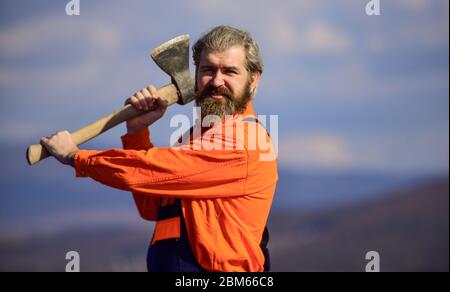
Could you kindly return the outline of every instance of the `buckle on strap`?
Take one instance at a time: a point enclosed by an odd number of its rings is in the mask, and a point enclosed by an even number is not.
[[[179,238],[181,237],[181,219],[182,213],[181,204],[181,200],[177,199],[173,204],[165,206],[159,207],[157,211],[155,230],[153,235],[152,244],[160,240]]]
[[[159,221],[156,222],[155,228],[152,241],[152,244],[160,240],[179,238],[181,237],[181,221],[180,217],[175,217],[171,218]]]

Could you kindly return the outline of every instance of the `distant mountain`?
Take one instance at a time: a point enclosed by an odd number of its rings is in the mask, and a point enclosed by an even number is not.
[[[364,270],[366,252],[370,250],[380,251],[382,270],[448,270],[448,178],[421,186],[420,182],[426,181],[425,177],[395,176],[370,172],[346,173],[321,173],[299,172],[285,169],[281,166],[279,172],[279,181],[269,224],[271,228],[271,247],[274,270],[326,271],[331,270]],[[104,271],[129,270],[145,270],[145,254],[153,225],[143,222],[138,216],[130,194],[103,186],[89,179],[75,179],[73,169],[62,167],[51,158],[30,168],[25,162],[25,146],[0,145],[0,157],[2,164],[0,171],[0,270],[60,271],[64,269],[64,253],[70,250],[79,250],[84,260],[84,270]]]
[[[273,271],[365,271],[365,254],[369,251],[377,251],[381,258],[381,271],[449,271],[449,179],[445,179],[381,196],[385,199],[350,207],[326,210],[312,213],[294,212],[272,214],[270,218],[271,241],[270,245],[273,258]]]
[[[356,205],[317,211],[292,210],[272,213],[269,222],[269,228],[271,235],[269,246],[272,256],[272,271],[365,271],[365,253],[373,250],[379,252],[381,259],[381,271],[449,271],[449,179],[445,178],[422,185],[410,187],[398,192],[380,195],[378,200],[368,201]],[[51,233],[40,233],[19,237],[9,237],[4,234],[0,238],[0,271],[64,271],[66,263],[65,254],[73,249],[81,254],[81,271],[145,271],[145,257],[152,230],[152,224],[123,225],[96,225],[77,227]]]
[[[96,226],[92,228],[86,227],[82,229],[70,229],[52,234],[33,235],[28,237],[10,239],[0,238],[0,272],[64,272],[67,262],[65,256],[70,251],[77,251],[80,256],[80,271],[85,272],[93,272],[106,271],[113,272],[146,271],[146,255],[151,236],[152,229],[147,230],[140,228],[117,226],[100,227]]]
[[[300,209],[305,211],[326,208],[349,205],[373,199],[380,199],[381,196],[388,195],[395,190],[404,188],[422,181],[426,181],[431,177],[423,175],[398,175],[382,173],[371,171],[354,171],[316,172],[298,171],[281,168],[279,170],[279,177],[274,204],[274,209],[294,209],[297,211]]]
[[[0,160],[2,164],[0,168],[0,235],[19,229],[25,229],[36,230],[36,225],[45,226],[48,230],[53,224],[60,228],[62,223],[70,220],[72,225],[77,223],[77,212],[81,224],[86,221],[85,217],[95,218],[99,212],[103,214],[114,213],[135,213],[134,203],[129,193],[107,187],[87,178],[75,178],[74,170],[68,167],[63,167],[52,158],[46,160],[31,167],[27,164],[25,157],[26,145],[12,145],[0,144]],[[401,188],[418,179],[416,177],[406,176],[396,176],[371,172],[349,172],[321,173],[301,172],[285,169],[280,165],[276,196],[274,200],[273,211],[289,209],[306,211],[337,206],[344,206],[373,199],[390,190]],[[91,148],[105,149],[105,147],[96,147],[94,144]],[[69,219],[63,218],[65,214],[70,214]]]

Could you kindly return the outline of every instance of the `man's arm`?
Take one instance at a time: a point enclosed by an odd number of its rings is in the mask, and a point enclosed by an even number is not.
[[[205,198],[239,196],[245,194],[245,181],[247,177],[248,162],[247,150],[196,150],[181,148],[155,148],[144,151],[112,149],[107,151],[91,151],[81,150],[75,154],[75,165],[77,176],[82,177],[90,177],[97,181],[109,186],[120,189],[145,194],[151,196],[159,196],[197,198]]]
[[[136,192],[133,192],[132,195],[140,215],[143,219],[151,221],[155,221],[156,219],[157,210],[160,206],[161,198],[157,197],[148,196],[144,194]],[[145,128],[144,130],[137,132],[129,133],[121,137],[123,148],[127,150],[149,150],[155,146],[151,143],[149,128]]]
[[[63,164],[68,165],[74,166],[74,157],[75,153],[79,151],[79,149],[73,141],[72,137],[68,131],[62,131],[58,132],[51,136],[42,138],[41,142],[54,157]]]
[[[127,99],[125,104],[131,104],[138,110],[142,111],[144,113],[137,117],[127,121],[127,130],[128,134],[133,134],[141,132],[148,128],[152,124],[161,118],[167,109],[168,103],[159,96],[157,90],[154,86],[150,86],[143,89]],[[51,136],[41,138],[41,143],[49,152],[53,156],[62,163],[66,165],[73,165],[74,154],[80,150],[77,146],[68,131],[60,131]]]

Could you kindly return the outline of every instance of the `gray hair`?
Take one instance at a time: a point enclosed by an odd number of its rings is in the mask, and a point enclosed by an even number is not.
[[[205,50],[212,52],[221,52],[236,45],[240,45],[244,47],[246,54],[246,68],[250,75],[251,76],[258,72],[262,75],[263,69],[263,61],[259,51],[259,47],[252,37],[250,33],[230,26],[217,26],[202,36],[193,46],[193,58],[195,66],[198,68],[202,52]]]

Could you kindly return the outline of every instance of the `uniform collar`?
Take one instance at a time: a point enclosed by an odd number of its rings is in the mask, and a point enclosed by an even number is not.
[[[247,105],[247,107],[244,113],[242,114],[244,117],[249,116],[255,116],[255,112],[251,101],[249,101]]]

